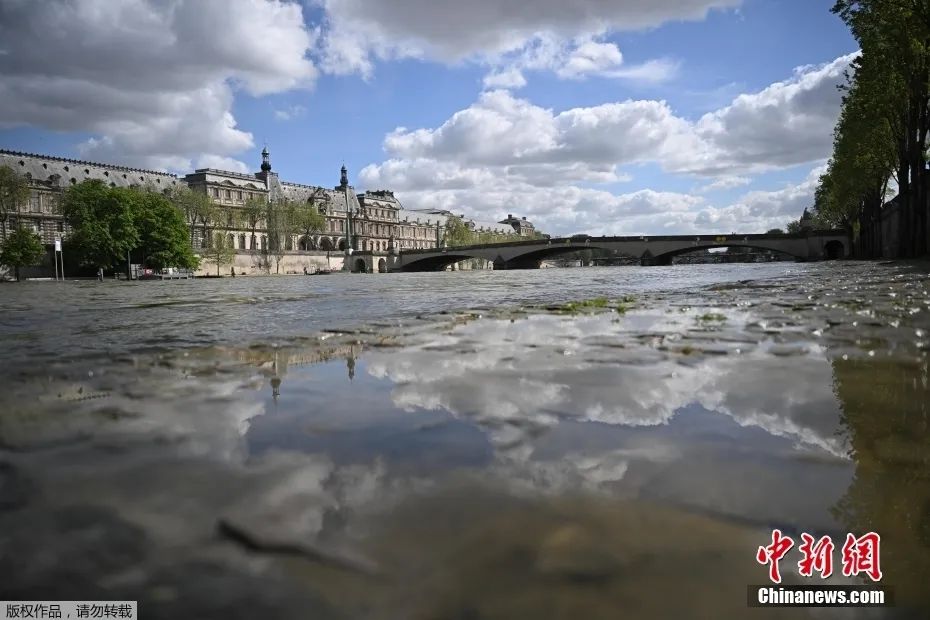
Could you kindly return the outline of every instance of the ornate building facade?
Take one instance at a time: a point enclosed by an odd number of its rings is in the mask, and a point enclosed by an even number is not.
[[[30,200],[8,216],[7,231],[13,226],[21,225],[38,233],[46,245],[52,245],[55,239],[67,235],[67,227],[58,211],[58,202],[62,191],[71,185],[94,179],[99,180],[112,187],[137,187],[148,186],[168,191],[183,184],[182,180],[172,174],[136,168],[88,162],[64,158],[0,150],[0,166],[6,166],[27,179],[32,190]]]
[[[182,177],[162,172],[48,156],[0,150],[0,166],[7,166],[28,179],[32,190],[31,200],[9,216],[7,227],[24,225],[38,232],[47,245],[68,234],[67,225],[56,208],[60,195],[68,186],[95,178],[113,187],[145,187],[167,193],[176,188],[186,187],[205,194],[222,209],[225,219],[203,227],[195,227],[191,242],[196,252],[208,243],[203,231],[209,229],[208,235],[225,234],[238,255],[236,263],[246,272],[250,269],[247,258],[269,249],[269,237],[262,221],[257,222],[254,231],[243,223],[248,218],[242,217],[249,201],[286,201],[313,205],[324,217],[323,230],[308,235],[296,233],[285,240],[285,252],[295,255],[340,253],[351,247],[354,252],[379,254],[412,249],[439,247],[442,243],[446,221],[452,214],[447,211],[406,209],[390,190],[379,190],[357,193],[349,183],[346,167],[341,168],[340,183],[332,188],[282,181],[272,169],[268,148],[262,150],[262,161],[258,173],[244,173],[207,168],[197,170]],[[533,228],[527,221],[510,217],[502,222],[485,223],[465,220],[473,230],[518,236]]]

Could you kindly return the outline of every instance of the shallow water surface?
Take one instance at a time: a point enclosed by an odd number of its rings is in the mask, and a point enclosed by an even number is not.
[[[930,279],[924,266],[843,264],[553,270],[549,273],[429,274],[408,280],[376,276],[326,280],[327,294],[295,291],[325,278],[240,279],[206,283],[199,295],[165,282],[126,288],[81,284],[59,322],[47,308],[37,312],[52,326],[44,331],[21,316],[45,288],[3,289],[6,333],[18,335],[3,356],[17,367],[5,378],[0,419],[0,567],[3,597],[139,599],[147,617],[485,618],[927,617],[930,568],[930,448],[928,362]],[[775,526],[797,539],[802,531],[842,538],[874,529],[882,535],[881,568],[898,601],[895,609],[747,609],[746,585],[765,583],[767,571],[753,559]],[[70,330],[88,316],[99,343],[71,334],[62,339],[85,352],[53,355],[56,330]],[[131,327],[122,341],[106,330],[128,306]],[[791,554],[780,564],[786,583],[805,583]],[[154,333],[142,333],[143,307],[159,318]]]

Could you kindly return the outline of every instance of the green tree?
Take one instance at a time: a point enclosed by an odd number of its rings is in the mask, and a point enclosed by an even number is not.
[[[823,211],[840,215],[855,222],[855,228],[860,234],[860,246],[868,256],[881,253],[879,229],[881,204],[889,175],[893,175],[898,187],[902,218],[900,245],[904,256],[917,256],[930,250],[929,208],[926,193],[927,136],[930,125],[930,3],[926,0],[836,0],[833,10],[849,27],[860,46],[861,55],[855,63],[836,132],[829,184],[824,187]]]
[[[29,200],[31,192],[27,179],[8,166],[0,166],[0,238],[6,237],[6,225],[11,213],[15,213],[21,205]]]
[[[275,259],[276,267],[276,273],[280,273],[280,264],[288,249],[292,249],[293,237],[296,230],[297,212],[294,204],[286,199],[267,203],[266,215],[265,219],[268,236],[268,250]]]
[[[294,228],[296,233],[301,237],[309,237],[324,231],[326,219],[320,212],[314,200],[306,203],[294,206]]]
[[[31,230],[18,225],[8,237],[3,240],[0,246],[0,263],[14,269],[16,280],[20,282],[20,268],[39,264],[46,251],[38,235]]]
[[[449,216],[446,220],[443,238],[443,242],[446,247],[458,247],[476,244],[475,234],[466,224],[462,219],[456,216]]]
[[[268,203],[265,199],[252,197],[247,200],[242,210],[243,222],[250,232],[250,241],[249,248],[256,249],[256,231],[260,226],[266,215],[268,207]]]
[[[170,199],[178,210],[182,213],[189,229],[190,244],[193,246],[195,238],[195,233],[197,226],[201,226],[203,239],[207,238],[207,228],[216,218],[217,212],[216,205],[205,192],[196,192],[185,186],[174,188],[170,195]]]
[[[223,265],[230,264],[235,254],[235,250],[229,237],[226,233],[220,232],[214,232],[208,246],[204,252],[205,256],[216,264],[217,276],[220,276],[220,270]]]
[[[117,190],[107,187],[101,180],[90,180],[70,187],[65,191],[61,203],[62,213],[72,229],[66,241],[69,254],[75,257],[80,264],[105,268],[109,268],[123,261],[129,252],[138,246],[140,239],[134,216],[134,200],[127,190]]]
[[[193,252],[185,217],[168,198],[162,194],[146,191],[121,190],[125,192],[132,192],[134,220],[139,234],[139,243],[134,251],[146,266],[157,269],[172,267],[195,269],[198,265],[199,261]]]
[[[784,234],[784,230],[777,228],[772,228],[774,229],[770,229],[764,234]]]

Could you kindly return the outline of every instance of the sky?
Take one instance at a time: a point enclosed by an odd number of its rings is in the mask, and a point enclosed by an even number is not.
[[[783,227],[812,203],[814,188],[829,156],[846,70],[858,51],[855,41],[831,9],[831,0],[345,0],[0,0],[0,148],[183,173],[204,167],[257,172],[262,147],[268,145],[273,168],[283,180],[322,186],[337,186],[342,163],[357,189],[391,189],[406,208],[442,208],[487,222],[523,215],[549,234],[647,234],[748,233]]]

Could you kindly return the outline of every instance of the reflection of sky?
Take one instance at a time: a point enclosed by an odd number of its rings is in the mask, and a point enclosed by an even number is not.
[[[652,348],[636,346],[611,316],[574,318],[539,316],[521,321],[480,321],[463,325],[424,344],[366,353],[358,360],[354,380],[348,379],[344,360],[289,370],[277,401],[267,398],[265,414],[252,419],[247,439],[252,455],[283,449],[325,454],[340,466],[366,467],[376,462],[385,466],[390,478],[434,479],[455,469],[482,470],[518,489],[556,493],[585,490],[659,499],[759,520],[829,529],[833,524],[826,510],[848,487],[851,471],[843,441],[838,435],[839,409],[832,392],[832,367],[817,348],[789,357],[769,355],[762,346],[741,355],[691,356],[688,365],[665,359]],[[653,330],[662,332],[662,318],[652,321]]]

